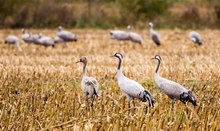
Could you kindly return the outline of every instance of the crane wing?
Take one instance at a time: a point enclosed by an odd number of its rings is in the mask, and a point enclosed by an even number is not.
[[[180,95],[184,92],[188,92],[188,90],[179,84],[175,82],[168,80],[162,82],[158,85],[161,90],[171,98],[174,98],[179,99]]]
[[[119,82],[120,89],[126,94],[130,96],[131,97],[135,97],[135,98],[139,97],[140,92],[144,91],[144,88],[138,83],[137,82],[127,78],[124,82]]]
[[[158,35],[157,34],[153,34],[152,36],[152,40],[158,45],[160,45],[160,40]]]
[[[84,93],[88,93],[90,95],[94,95],[92,94],[97,95],[98,95],[98,85],[99,85],[97,80],[95,78],[91,77],[86,77],[88,78],[84,78],[82,82],[83,91]]]

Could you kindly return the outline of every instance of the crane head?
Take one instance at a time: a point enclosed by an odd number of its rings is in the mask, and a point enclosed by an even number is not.
[[[153,27],[153,23],[151,22],[148,23],[149,27],[153,28],[151,27]]]
[[[120,53],[116,53],[112,56],[110,57],[116,57],[121,60],[123,59],[123,55]]]
[[[60,26],[56,29],[59,31],[61,31],[63,29],[62,26]]]
[[[81,57],[79,61],[75,62],[77,63],[82,62],[83,63],[87,63],[87,58],[85,57]]]
[[[160,61],[161,61],[161,57],[158,55],[157,55],[151,59],[156,59]]]

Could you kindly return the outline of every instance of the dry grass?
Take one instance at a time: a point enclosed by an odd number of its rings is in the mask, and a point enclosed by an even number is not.
[[[106,30],[73,30],[79,37],[78,43],[72,43],[65,47],[58,45],[54,48],[47,48],[21,43],[24,52],[17,52],[15,48],[2,43],[4,38],[8,33],[20,34],[19,30],[0,30],[0,36],[1,41],[0,46],[0,86],[0,130],[9,130],[13,129],[26,130],[53,130],[57,129],[74,130],[156,130],[179,130],[220,130],[220,94],[220,70],[218,69],[220,61],[219,57],[220,51],[220,31],[214,30],[205,30],[199,31],[204,38],[204,44],[200,47],[192,45],[188,38],[188,31],[174,30],[163,30],[159,31],[162,37],[163,44],[161,47],[157,47],[151,42],[147,31],[137,31],[143,35],[145,40],[143,47],[129,42],[121,43],[110,39]],[[167,78],[178,82],[194,90],[198,97],[198,106],[194,109],[192,105],[188,105],[189,109],[189,114],[185,113],[183,104],[177,101],[172,112],[169,99],[156,88],[153,82],[153,77],[157,62],[149,59],[157,54],[161,55],[162,61],[161,75]],[[120,52],[124,54],[123,71],[125,75],[139,82],[151,91],[156,101],[156,106],[145,112],[145,104],[136,99],[135,111],[133,106],[129,114],[127,103],[117,84],[116,75],[117,59],[108,57],[116,52]],[[95,102],[94,108],[87,108],[83,99],[80,85],[82,68],[82,64],[74,64],[81,56],[85,56],[89,59],[87,69],[88,75],[96,77],[100,84],[99,98]],[[54,31],[50,30],[41,30],[42,34],[47,34],[51,36],[55,35]]]

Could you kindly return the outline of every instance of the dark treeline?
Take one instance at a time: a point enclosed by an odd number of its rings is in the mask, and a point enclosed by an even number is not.
[[[152,21],[157,24],[158,27],[164,28],[172,28],[176,27],[183,28],[198,28],[209,27],[214,28],[220,26],[220,0],[188,0],[184,1],[180,0],[0,0],[0,28],[19,28],[23,27],[38,28],[44,28],[42,27],[52,28],[56,27],[60,25],[67,27],[76,28],[105,28],[120,27],[124,27],[130,23],[138,28],[142,28],[146,26],[146,22]]]

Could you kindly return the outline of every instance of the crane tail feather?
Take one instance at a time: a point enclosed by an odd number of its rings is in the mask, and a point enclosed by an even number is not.
[[[98,93],[96,91],[94,87],[94,95],[98,97]]]
[[[148,101],[149,106],[153,106],[154,108],[154,104],[155,102],[153,98],[153,97],[148,91],[144,90],[144,100],[147,101]]]
[[[189,92],[183,92],[180,96],[180,101],[184,103],[185,105],[186,102],[190,102],[191,103],[195,106],[197,106],[196,102],[196,98],[195,94],[191,91],[187,91]]]

